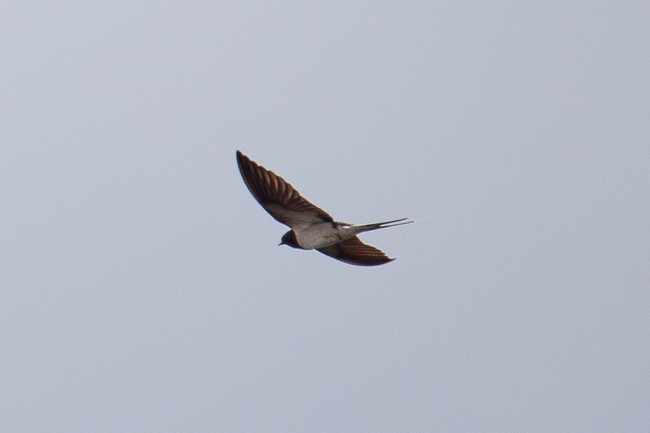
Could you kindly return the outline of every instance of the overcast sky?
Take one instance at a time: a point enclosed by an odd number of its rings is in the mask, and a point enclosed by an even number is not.
[[[0,9],[0,432],[26,432],[469,432],[636,432],[650,432],[650,2],[644,1],[460,1],[328,2],[176,1],[8,1]],[[235,164],[236,148],[285,178],[310,200],[341,221],[360,223],[410,217],[417,223],[361,236],[398,260],[375,268],[352,267],[320,254],[276,246],[286,229],[264,212],[247,191]]]

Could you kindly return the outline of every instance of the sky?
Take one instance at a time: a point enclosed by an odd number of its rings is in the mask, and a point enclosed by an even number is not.
[[[650,6],[647,1],[494,1],[280,1],[84,1],[46,2],[8,0],[0,8],[0,430],[8,432],[486,432],[648,432],[650,428]],[[247,191],[234,162],[237,148],[292,183],[305,197],[343,222],[364,223],[409,217],[415,224],[364,234],[361,239],[398,259],[382,267],[353,267],[315,252],[276,246],[286,228],[268,216]]]

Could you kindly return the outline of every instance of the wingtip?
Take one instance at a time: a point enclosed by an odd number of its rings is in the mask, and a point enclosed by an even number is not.
[[[236,161],[239,168],[243,176],[243,170],[244,172],[246,166],[255,165],[256,165],[251,159],[242,152],[240,150],[236,150]]]
[[[385,259],[381,261],[377,261],[377,262],[372,264],[372,266],[382,265],[390,263],[396,260],[396,258],[392,258],[386,257]]]
[[[236,159],[237,165],[243,177],[243,166],[245,162],[246,158],[244,154],[239,150],[236,150]]]

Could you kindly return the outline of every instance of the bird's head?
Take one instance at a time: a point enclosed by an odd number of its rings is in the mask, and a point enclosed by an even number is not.
[[[281,241],[279,245],[286,245],[295,248],[300,248],[299,244],[297,242],[295,234],[292,229],[283,235]]]

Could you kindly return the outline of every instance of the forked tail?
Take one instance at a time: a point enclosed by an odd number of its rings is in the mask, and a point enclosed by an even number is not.
[[[398,226],[412,223],[415,221],[405,221],[408,219],[406,218],[399,219],[377,223],[363,224],[354,225],[353,227],[358,230],[359,233],[367,231]]]

